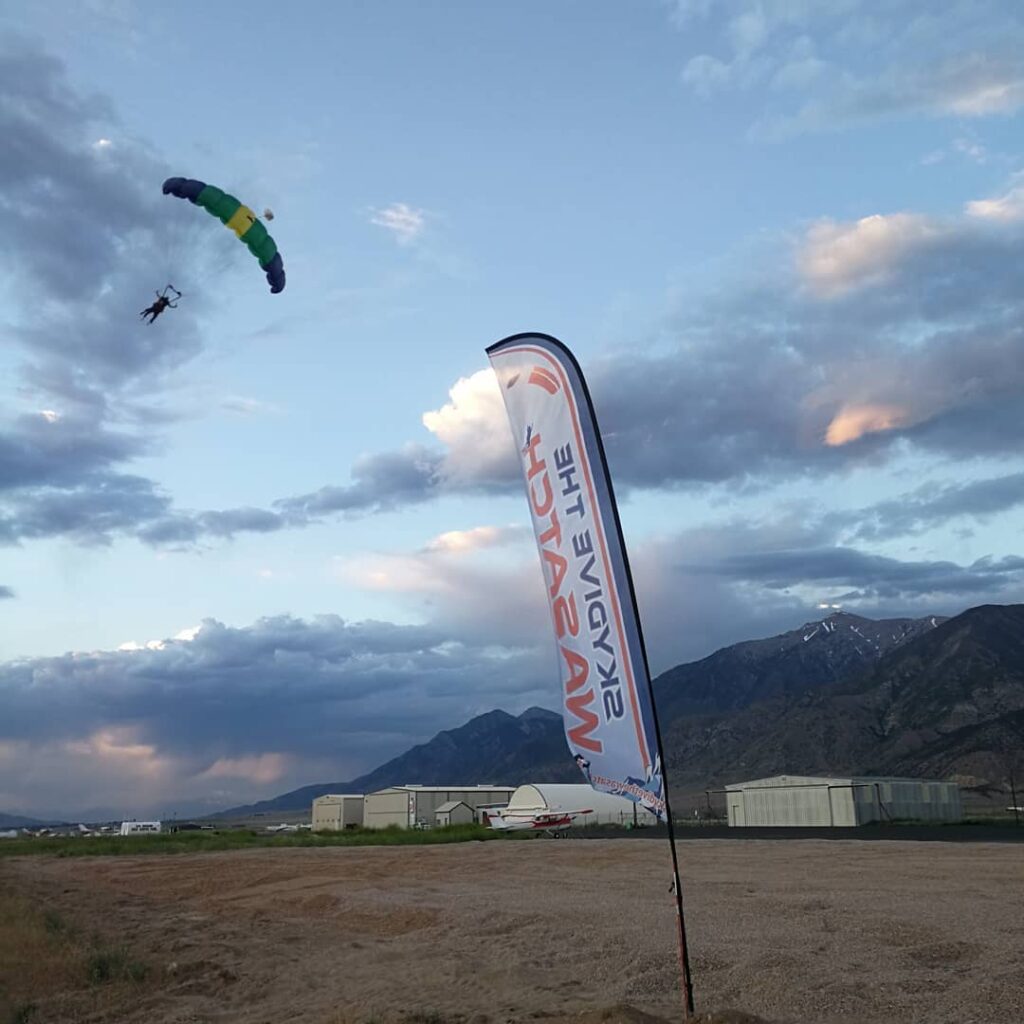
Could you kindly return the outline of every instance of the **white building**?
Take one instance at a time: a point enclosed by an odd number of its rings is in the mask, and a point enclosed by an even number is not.
[[[314,799],[312,806],[312,831],[338,831],[350,828],[357,828],[363,826],[364,794],[326,794]]]
[[[481,805],[506,803],[515,788],[490,785],[481,785],[457,787],[407,785],[390,787],[364,796],[364,826],[368,828],[384,828],[389,826],[430,828],[435,825],[437,812],[445,804],[462,802],[473,811]]]
[[[657,823],[656,817],[627,798],[601,792],[585,784],[527,784],[517,788],[508,802],[506,813],[513,815],[544,814],[555,811],[571,812],[586,811],[586,814],[579,814],[572,822],[573,827],[597,824],[628,824],[653,825]]]
[[[931,780],[873,777],[812,777],[779,775],[725,786],[729,826],[829,826],[848,827],[870,823],[900,820],[955,822],[962,819],[960,793],[956,784]]]
[[[440,806],[435,813],[435,822],[438,827],[460,824],[469,824],[474,822],[474,808],[461,801],[448,801]]]

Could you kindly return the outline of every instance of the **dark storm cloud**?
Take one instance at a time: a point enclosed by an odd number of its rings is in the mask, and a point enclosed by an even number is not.
[[[253,756],[272,751],[306,757],[344,757],[346,762],[366,769],[402,750],[411,742],[463,721],[469,714],[528,698],[534,691],[537,665],[531,656],[497,658],[483,647],[457,641],[439,629],[374,622],[348,623],[333,615],[306,621],[282,616],[260,620],[247,628],[232,628],[207,619],[193,640],[168,640],[159,648],[69,654],[59,657],[27,659],[0,665],[0,740],[63,744],[105,729],[131,729],[135,742],[153,746],[160,755],[184,759],[195,774],[222,758]],[[383,731],[391,736],[389,750],[379,746]]]

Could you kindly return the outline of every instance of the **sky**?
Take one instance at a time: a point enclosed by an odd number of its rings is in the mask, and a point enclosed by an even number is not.
[[[729,643],[795,628],[835,607],[871,617],[957,613],[973,605],[1024,601],[1024,131],[1024,11],[1000,1],[571,0],[509,4],[386,2],[224,3],[214,25],[198,0],[162,7],[131,0],[0,2],[0,812],[80,817],[200,814],[316,782],[345,781],[484,710],[559,706],[558,666],[514,447],[484,347],[520,330],[554,334],[573,349],[590,383],[617,493],[653,671],[702,657]],[[270,208],[288,287],[275,296],[246,248],[200,209],[160,192],[171,174],[213,182],[260,211]],[[150,327],[137,315],[169,281],[185,296]]]

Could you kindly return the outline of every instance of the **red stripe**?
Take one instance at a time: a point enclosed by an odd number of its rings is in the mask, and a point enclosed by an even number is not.
[[[557,379],[547,370],[541,367],[534,367],[529,378],[529,383],[537,385],[541,387],[550,394],[553,395],[557,392],[559,387]]]

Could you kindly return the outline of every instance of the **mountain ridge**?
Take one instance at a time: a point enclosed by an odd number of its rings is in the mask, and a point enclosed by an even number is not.
[[[740,711],[774,697],[799,694],[850,678],[876,664],[878,659],[946,621],[943,616],[873,620],[843,612],[836,612],[790,631],[721,648],[705,658],[670,669],[653,681],[663,731],[684,716],[708,714],[705,709]],[[328,792],[368,792],[385,786],[407,784],[469,784],[478,780],[508,785],[543,778],[548,782],[577,781],[580,774],[568,757],[560,715],[546,709],[530,708],[516,718],[500,710],[485,713],[455,729],[443,730],[432,738],[352,781],[310,785],[258,803],[229,809],[219,817],[306,808],[315,797]],[[722,688],[738,677],[742,684],[723,694]],[[671,769],[674,751],[666,749],[666,762]]]

